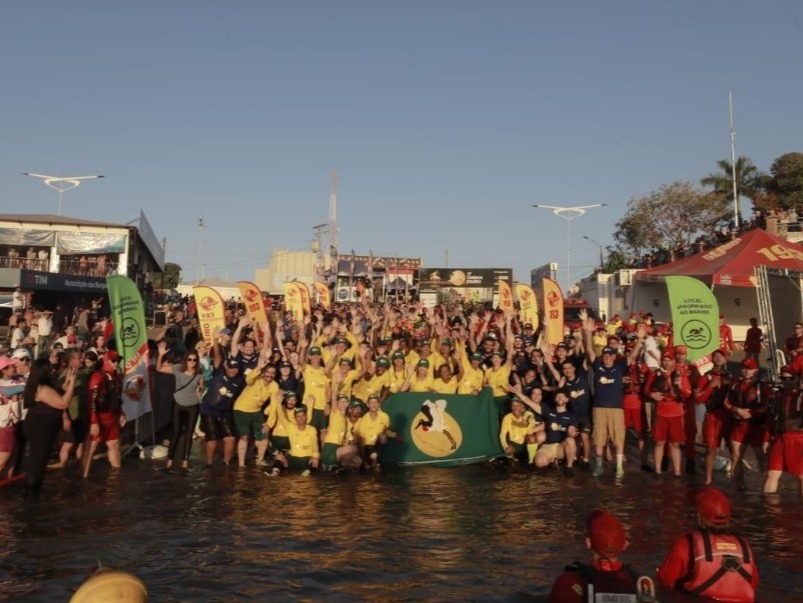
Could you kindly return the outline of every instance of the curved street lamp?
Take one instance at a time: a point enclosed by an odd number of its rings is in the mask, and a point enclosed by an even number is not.
[[[595,204],[579,206],[556,206],[540,204],[533,205],[533,207],[547,209],[551,210],[555,215],[564,219],[567,221],[567,256],[566,285],[566,293],[571,285],[571,221],[585,214],[588,209],[606,206],[606,202],[601,204]]]
[[[59,177],[33,173],[23,173],[23,175],[42,179],[45,185],[57,191],[58,193],[58,214],[60,217],[62,210],[62,200],[64,192],[77,187],[85,180],[104,178],[104,175],[78,176]]]

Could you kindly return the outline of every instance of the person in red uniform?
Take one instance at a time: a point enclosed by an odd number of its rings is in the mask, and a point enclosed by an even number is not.
[[[710,486],[697,493],[695,500],[698,528],[675,541],[662,565],[658,569],[657,577],[660,584],[703,598],[734,603],[754,603],[759,580],[757,565],[751,548],[744,538],[731,533],[730,528],[731,507],[728,498],[720,491]]]
[[[725,323],[725,314],[720,313],[719,318],[720,349],[724,350],[729,357],[736,348],[733,338],[731,327]]]
[[[577,562],[566,567],[563,573],[554,582],[548,601],[552,603],[584,603],[588,601],[634,600],[646,602],[655,600],[654,584],[650,578],[641,576],[630,567],[619,560],[619,555],[625,551],[629,545],[621,522],[612,514],[600,509],[595,509],[588,515],[586,546],[592,553],[592,562],[587,564]]]
[[[623,403],[625,422],[625,428],[632,428],[638,439],[638,446],[641,456],[641,470],[647,472],[653,472],[652,468],[648,462],[648,451],[645,440],[645,433],[647,425],[646,412],[643,397],[644,384],[651,371],[643,361],[636,359],[628,368],[627,379],[625,383]],[[628,338],[626,349],[628,354],[635,345],[635,339]]]
[[[727,353],[723,350],[715,350],[712,354],[713,368],[699,380],[696,397],[697,403],[704,404],[706,409],[703,424],[703,440],[706,448],[705,471],[705,486],[712,484],[714,466],[717,453],[723,441],[728,438],[731,422],[731,413],[724,408],[724,403],[729,391],[732,378],[727,369]]]
[[[746,487],[744,479],[744,457],[748,444],[753,447],[760,466],[764,466],[765,456],[763,449],[765,442],[769,442],[769,434],[766,424],[768,406],[766,391],[760,385],[758,379],[758,365],[754,359],[746,359],[741,362],[741,376],[733,382],[724,403],[725,409],[731,413],[732,423],[730,438],[733,463],[733,476],[734,484],[743,491]]]
[[[796,476],[798,480],[800,492],[803,496],[803,421],[798,404],[801,393],[801,382],[803,382],[803,355],[796,355],[791,364],[781,368],[780,373],[783,389],[776,394],[781,398],[773,401],[777,404],[772,412],[770,430],[772,437],[769,452],[768,472],[764,485],[764,492],[772,494],[777,492],[780,479],[783,472]]]
[[[99,444],[105,442],[107,449],[109,463],[114,469],[119,469],[121,465],[121,457],[119,440],[120,436],[120,428],[125,425],[126,420],[121,405],[121,381],[117,369],[118,354],[114,351],[109,351],[100,358],[95,371],[90,375],[87,385],[87,396],[88,414],[90,426],[89,437],[90,442],[88,454],[84,456],[83,476],[88,477],[91,460],[94,455]]]
[[[674,347],[676,370],[687,379],[691,387],[691,394],[684,399],[684,424],[685,436],[684,455],[686,460],[685,469],[687,474],[696,474],[696,469],[695,459],[696,455],[696,442],[698,434],[696,415],[696,398],[695,393],[698,387],[701,375],[697,367],[687,360],[688,350],[683,344]]]
[[[677,369],[673,350],[667,350],[662,354],[661,368],[649,374],[645,386],[645,396],[656,402],[656,417],[653,431],[655,472],[661,475],[665,444],[669,441],[669,450],[673,471],[676,476],[681,476],[681,459],[680,444],[685,441],[685,432],[683,422],[685,400],[691,395],[691,386],[687,375]]]

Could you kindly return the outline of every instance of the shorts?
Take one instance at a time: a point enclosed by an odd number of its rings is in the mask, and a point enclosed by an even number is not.
[[[234,410],[233,415],[234,431],[238,437],[253,437],[255,441],[259,441],[263,440],[265,436],[262,430],[264,423],[264,416],[262,411],[248,412]]]
[[[682,443],[686,440],[684,423],[682,416],[674,417],[666,417],[658,415],[655,420],[653,428],[653,440],[657,442]]]
[[[526,454],[526,449],[525,444],[512,442],[508,438],[507,445],[513,448],[513,452],[511,456],[515,457],[519,457]]]
[[[641,436],[644,421],[643,417],[644,411],[640,406],[639,408],[625,408],[624,410],[625,428],[632,427],[637,434]]]
[[[119,422],[120,418],[119,414],[109,413],[98,413],[99,435],[90,437],[92,442],[106,442],[119,440],[120,434],[120,426]]]
[[[578,423],[577,427],[578,433],[591,434],[592,432],[592,423],[589,415],[585,414],[586,415],[580,415],[576,417]]]
[[[719,448],[722,440],[728,438],[731,419],[730,413],[723,409],[714,410],[706,413],[703,424],[703,437],[706,448],[711,449]]]
[[[8,426],[0,428],[0,453],[9,453],[13,452],[15,444],[15,428],[12,424]]]
[[[328,427],[328,417],[325,413],[324,409],[320,409],[314,408],[313,410],[308,424],[316,428],[319,433],[323,430],[326,430]]]
[[[730,435],[731,442],[758,447],[762,445],[764,441],[769,441],[769,432],[764,425],[757,425],[752,423],[748,420],[734,421]]]
[[[201,428],[205,436],[205,441],[219,441],[225,438],[233,438],[235,433],[232,416],[228,414],[224,416],[217,416],[201,414]]]
[[[312,457],[296,457],[288,454],[286,457],[288,462],[288,468],[294,470],[302,471],[308,469],[310,461]]]
[[[58,438],[58,442],[62,444],[66,443],[75,444],[77,440],[76,439],[75,435],[72,430],[66,430],[62,429],[59,434]]]
[[[337,452],[339,445],[332,443],[324,443],[322,450],[322,456],[321,458],[323,465],[334,466],[338,465]]]
[[[792,475],[803,476],[803,431],[795,431],[785,433],[778,437],[773,443],[770,450],[768,469],[771,471],[784,471]]]
[[[615,446],[623,446],[625,442],[625,432],[624,413],[623,409],[603,408],[593,408],[592,413],[594,427],[593,430],[593,445],[601,447],[606,446],[609,440],[612,440]]]
[[[272,448],[277,451],[286,451],[290,449],[290,441],[288,436],[270,436],[270,443]]]
[[[543,444],[538,449],[537,455],[543,455],[548,456],[549,460],[562,459],[565,457],[564,450],[563,442],[559,443]]]

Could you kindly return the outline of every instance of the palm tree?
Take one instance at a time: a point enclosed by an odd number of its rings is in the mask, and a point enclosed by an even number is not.
[[[735,164],[735,175],[737,195],[745,197],[754,202],[765,192],[767,175],[756,167],[748,157],[739,156]],[[720,171],[708,175],[700,180],[701,186],[711,186],[714,192],[725,197],[730,197],[733,193],[733,176],[732,163],[726,159],[716,161]]]

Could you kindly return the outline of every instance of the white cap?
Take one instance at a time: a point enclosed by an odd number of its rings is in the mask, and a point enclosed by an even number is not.
[[[12,359],[17,359],[17,360],[25,358],[31,359],[31,355],[29,351],[25,348],[17,348],[12,354]]]

